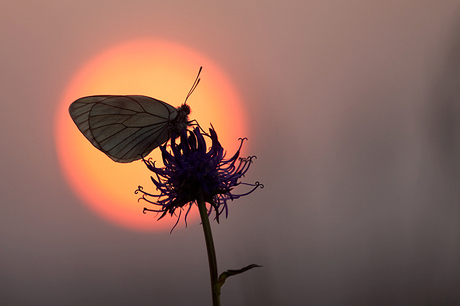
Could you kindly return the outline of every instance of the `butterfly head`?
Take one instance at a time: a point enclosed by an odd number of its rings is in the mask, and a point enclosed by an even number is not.
[[[186,116],[187,116],[191,113],[191,109],[190,109],[189,105],[188,105],[184,103],[185,104],[183,104],[179,107],[177,108],[178,116],[181,116],[179,115],[184,114]]]

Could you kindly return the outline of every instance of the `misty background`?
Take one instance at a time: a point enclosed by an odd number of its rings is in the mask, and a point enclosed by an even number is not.
[[[1,162],[0,249],[0,305],[211,305],[208,269],[203,232],[197,221],[184,229],[182,221],[172,234],[130,231],[109,223],[92,213],[71,190],[58,165],[53,128],[57,107],[65,87],[75,72],[96,55],[120,43],[139,38],[162,39],[186,45],[213,60],[228,74],[242,95],[250,120],[250,153],[258,156],[246,178],[247,182],[261,181],[266,187],[229,204],[230,218],[212,224],[220,272],[254,263],[265,266],[228,279],[222,290],[222,305],[460,305],[460,75],[460,3],[454,0],[434,1],[371,1],[137,1],[5,1],[0,2],[0,84],[1,102],[0,123]]]

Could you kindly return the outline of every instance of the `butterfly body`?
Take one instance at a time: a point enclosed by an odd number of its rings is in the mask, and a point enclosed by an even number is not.
[[[178,133],[190,124],[188,117],[191,108],[185,103],[179,107],[175,108],[167,103],[150,97],[138,95],[98,95],[80,98],[72,103],[69,108],[70,115],[80,131],[94,146],[116,162],[125,163],[140,159],[147,155],[154,149],[169,140],[174,132]]]

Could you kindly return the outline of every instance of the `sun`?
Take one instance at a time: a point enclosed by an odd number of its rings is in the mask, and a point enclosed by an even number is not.
[[[142,201],[138,202],[139,196],[133,193],[139,185],[154,193],[155,187],[150,179],[151,173],[140,160],[127,164],[116,163],[94,147],[79,131],[71,119],[68,110],[69,105],[75,100],[84,96],[109,94],[114,95],[146,95],[166,102],[176,107],[183,103],[200,67],[204,66],[201,75],[201,82],[187,102],[193,110],[189,118],[197,120],[204,129],[208,129],[211,123],[219,135],[219,140],[230,155],[237,150],[240,137],[248,137],[245,114],[242,100],[235,87],[223,71],[209,59],[190,48],[171,42],[151,40],[135,40],[117,45],[97,55],[80,69],[69,82],[63,94],[56,113],[55,130],[56,147],[60,165],[63,175],[75,193],[89,209],[105,220],[127,229],[141,231],[169,231],[176,222],[175,218],[166,217],[158,221],[156,214],[143,214],[142,210],[148,204]],[[161,163],[161,156],[157,148],[148,156]],[[197,213],[192,212],[188,217],[189,223],[198,217]]]

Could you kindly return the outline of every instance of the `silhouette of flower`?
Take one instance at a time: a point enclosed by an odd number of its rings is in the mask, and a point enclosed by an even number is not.
[[[247,171],[255,156],[250,156],[246,158],[239,158],[240,152],[244,139],[240,139],[241,143],[236,153],[230,159],[225,159],[225,153],[213,128],[209,128],[210,134],[202,132],[198,126],[192,131],[181,130],[180,143],[176,144],[175,137],[171,138],[170,152],[168,152],[166,144],[160,147],[163,161],[165,167],[156,167],[153,160],[143,160],[146,165],[155,175],[151,177],[159,194],[146,193],[140,185],[135,193],[142,192],[142,199],[159,207],[155,209],[144,208],[144,212],[149,211],[161,213],[159,220],[168,213],[174,215],[179,208],[178,223],[182,210],[187,207],[186,218],[193,204],[201,200],[210,204],[206,209],[209,216],[214,209],[216,215],[215,219],[219,222],[219,217],[224,211],[227,218],[228,214],[227,201],[237,199],[251,193],[258,187],[264,188],[259,182],[252,184],[244,183],[240,181]],[[233,188],[239,185],[246,185],[252,188],[245,193],[241,194],[233,194]],[[207,152],[205,137],[211,138],[212,145]]]

